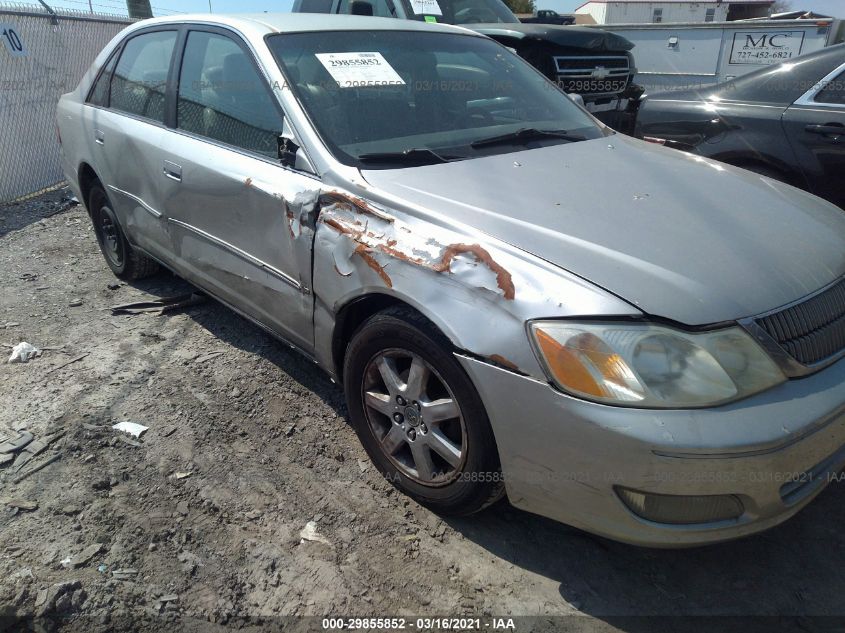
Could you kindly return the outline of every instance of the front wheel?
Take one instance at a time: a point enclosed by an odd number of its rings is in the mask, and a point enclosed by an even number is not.
[[[495,440],[482,402],[469,378],[454,358],[445,340],[427,319],[408,308],[392,308],[374,315],[355,333],[347,349],[344,366],[344,384],[351,420],[366,450],[377,467],[395,486],[421,503],[443,514],[472,514],[493,503],[503,495],[504,485]]]

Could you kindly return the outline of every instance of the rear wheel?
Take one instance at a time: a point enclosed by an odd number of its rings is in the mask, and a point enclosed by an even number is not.
[[[89,208],[98,244],[106,262],[116,276],[125,280],[134,280],[149,276],[158,271],[159,267],[155,261],[133,248],[126,239],[118,222],[117,218],[106,194],[100,183],[96,183],[92,186],[89,196]]]
[[[478,511],[500,498],[504,490],[497,449],[483,403],[469,378],[454,358],[445,340],[424,317],[409,309],[391,308],[372,317],[355,333],[348,347],[344,365],[344,384],[351,419],[367,452],[380,471],[399,489],[436,511],[446,514],[468,514]]]

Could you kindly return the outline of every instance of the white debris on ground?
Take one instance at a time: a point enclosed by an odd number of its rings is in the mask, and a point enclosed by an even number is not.
[[[126,421],[122,421],[112,426],[114,430],[126,433],[136,438],[139,438],[146,431],[150,428],[137,423]]]
[[[42,354],[42,350],[27,342],[20,342],[13,347],[11,355],[8,360],[8,363],[24,363],[29,361],[30,359],[38,357]]]
[[[330,540],[321,534],[319,533],[316,521],[308,521],[299,534],[302,543],[308,541],[315,542],[319,542],[329,546],[333,546]]]

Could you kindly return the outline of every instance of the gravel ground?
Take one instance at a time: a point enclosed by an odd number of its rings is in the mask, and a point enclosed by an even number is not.
[[[646,550],[610,542],[500,504],[473,518],[444,520],[394,491],[374,470],[346,421],[342,393],[315,367],[215,301],[165,315],[112,316],[109,306],[190,292],[187,284],[166,273],[131,285],[120,284],[103,263],[85,212],[58,191],[21,204],[0,208],[0,343],[29,342],[44,349],[43,355],[24,364],[0,364],[0,437],[26,430],[50,444],[20,470],[17,463],[0,465],[0,630],[174,630],[266,630],[276,625],[319,624],[319,620],[283,619],[289,616],[544,616],[516,622],[518,630],[657,631],[664,622],[629,616],[776,615],[763,630],[815,630],[817,615],[845,616],[845,510],[843,485],[834,485],[795,519],[768,533],[729,544],[679,551]],[[137,441],[110,428],[117,421],[132,421],[150,427]],[[317,540],[304,540],[300,532],[312,521]],[[15,483],[30,467],[47,463],[41,470]]]

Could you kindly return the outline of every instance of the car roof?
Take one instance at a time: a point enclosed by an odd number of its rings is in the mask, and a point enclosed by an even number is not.
[[[650,101],[688,101],[692,103],[709,100],[718,100],[764,104],[786,107],[793,103],[817,83],[830,73],[835,71],[845,64],[845,43],[820,49],[777,64],[758,69],[738,77],[698,89],[659,92],[648,97]]]
[[[197,13],[199,14],[184,14],[143,20],[135,23],[131,29],[178,23],[194,23],[225,26],[261,36],[273,33],[335,31],[364,31],[381,30],[446,32],[479,35],[468,29],[451,25],[426,23],[420,21],[340,14],[292,13],[224,14]]]

